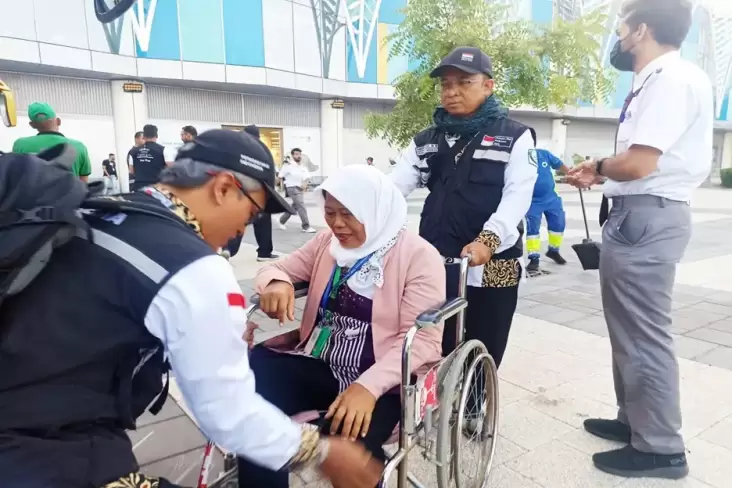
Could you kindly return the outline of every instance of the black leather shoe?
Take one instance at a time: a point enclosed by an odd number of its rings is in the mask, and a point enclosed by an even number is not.
[[[586,431],[600,438],[613,441],[626,443],[629,444],[631,440],[631,431],[629,426],[617,420],[599,419],[586,419],[583,424]]]
[[[561,255],[558,250],[551,249],[547,251],[545,255],[549,258],[553,260],[556,264],[560,265],[564,265],[568,262]]]
[[[636,478],[640,477],[670,479],[681,479],[688,475],[689,471],[685,453],[666,455],[647,453],[641,452],[629,445],[621,449],[594,454],[592,458],[595,466],[600,470],[607,473],[628,478]]]
[[[526,267],[527,272],[533,273],[534,272],[538,272],[540,268],[539,267],[539,258],[533,258],[529,260],[529,262]]]

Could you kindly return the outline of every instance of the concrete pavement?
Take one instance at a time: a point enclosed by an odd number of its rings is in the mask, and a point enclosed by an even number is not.
[[[609,345],[601,307],[597,272],[583,272],[569,245],[582,239],[584,230],[578,192],[568,187],[561,189],[567,213],[565,256],[570,262],[564,267],[542,262],[552,274],[527,280],[520,289],[521,297],[507,352],[500,373],[500,436],[489,488],[682,488],[728,488],[732,479],[732,288],[732,240],[727,238],[732,220],[732,192],[715,189],[698,190],[693,205],[694,235],[676,277],[674,328],[681,367],[683,427],[691,470],[690,478],[680,481],[627,480],[603,474],[592,467],[590,454],[613,447],[612,443],[595,439],[580,428],[583,419],[593,416],[612,416],[614,411]],[[173,481],[195,485],[195,465],[204,439],[177,407],[169,402],[162,419],[143,419],[147,426],[132,435],[141,464],[147,464],[147,472],[173,474]],[[254,241],[251,232],[232,264],[245,293],[252,293],[252,279],[261,264],[256,262]],[[286,232],[273,227],[276,253],[289,253],[313,236],[299,232],[299,222],[293,217]],[[596,220],[600,197],[599,189],[584,193],[593,239],[600,240],[600,230]],[[429,486],[435,486],[434,468],[414,456],[413,471]],[[424,192],[410,196],[410,228],[417,228]],[[267,319],[257,320],[264,329],[258,336],[260,340],[279,331],[279,327]],[[324,226],[322,215],[308,197],[310,218],[315,228]],[[309,475],[294,480],[293,486],[321,486]],[[154,437],[167,440],[167,451],[152,447]]]

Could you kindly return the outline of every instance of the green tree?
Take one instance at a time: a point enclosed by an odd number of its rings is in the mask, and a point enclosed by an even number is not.
[[[476,46],[492,57],[497,97],[508,107],[530,106],[547,110],[550,106],[564,107],[582,102],[598,103],[607,100],[615,82],[601,64],[599,53],[601,40],[605,32],[604,15],[598,11],[571,22],[558,19],[547,25],[539,25],[525,21],[510,21],[508,7],[483,0],[410,0],[404,10],[405,20],[386,41],[391,43],[390,56],[405,56],[418,62],[420,68],[402,75],[394,83],[396,104],[389,114],[367,114],[366,129],[370,138],[383,138],[395,147],[405,147],[414,135],[432,123],[432,114],[439,101],[439,86],[428,76],[431,69],[454,48],[460,46]]]

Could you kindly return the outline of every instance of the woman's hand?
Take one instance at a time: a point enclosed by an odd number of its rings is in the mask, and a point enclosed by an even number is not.
[[[341,393],[331,405],[325,417],[327,420],[332,418],[330,431],[331,435],[335,435],[339,431],[339,427],[343,424],[341,431],[343,437],[350,438],[353,442],[359,437],[364,437],[368,431],[370,426],[372,413],[374,409],[377,398],[364,387],[358,383],[353,383],[342,393]]]
[[[295,302],[294,289],[293,285],[287,282],[276,280],[269,283],[260,295],[260,310],[271,318],[277,318],[282,325],[286,320],[294,321],[294,306]]]
[[[254,346],[254,334],[255,330],[259,329],[259,325],[253,322],[248,322],[246,329],[243,335],[243,339],[248,345],[251,350]]]

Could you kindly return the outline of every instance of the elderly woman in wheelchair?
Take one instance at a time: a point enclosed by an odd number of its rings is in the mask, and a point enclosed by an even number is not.
[[[320,424],[326,432],[362,442],[374,456],[384,459],[383,446],[401,419],[402,345],[406,335],[422,312],[440,305],[445,301],[445,269],[439,253],[418,235],[406,230],[407,206],[405,199],[387,177],[372,167],[350,166],[331,177],[319,188],[318,195],[330,230],[321,232],[301,248],[277,263],[261,269],[255,281],[262,311],[281,320],[294,320],[294,283],[309,282],[308,297],[299,329],[257,345],[250,352],[250,365],[256,376],[256,391],[287,414],[295,415],[304,411],[321,412]],[[438,325],[421,330],[414,338],[411,348],[411,372],[417,374],[441,359],[442,326]],[[239,482],[241,487],[288,487],[288,474],[268,471],[245,460],[239,460]]]

